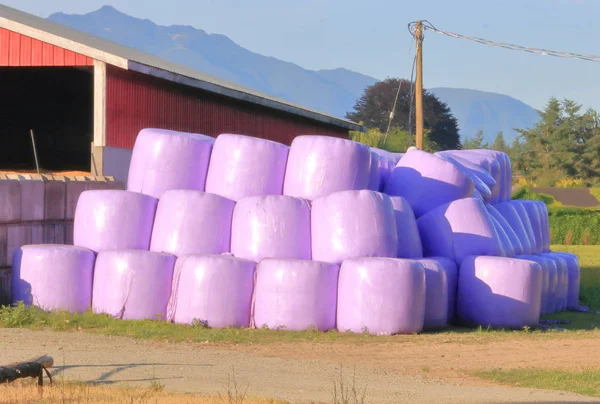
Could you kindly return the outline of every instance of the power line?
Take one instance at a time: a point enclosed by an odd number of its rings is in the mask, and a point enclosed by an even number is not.
[[[397,104],[403,81],[404,80],[400,79],[397,91],[393,105],[389,115],[387,128],[385,134],[383,142],[384,145],[386,143],[387,139],[391,126],[395,113],[395,111]],[[412,64],[412,72],[414,73],[415,66],[416,56],[415,57]],[[413,43],[410,43],[408,53],[411,54]],[[411,77],[411,83],[412,81],[412,75]],[[409,120],[409,126],[410,124],[410,118]],[[412,86],[411,89],[412,92]],[[412,109],[412,104],[411,107]]]
[[[505,43],[459,34],[438,29],[426,20],[422,22],[424,30],[430,30],[449,37],[471,41],[490,46],[505,48],[505,49],[521,51],[546,56],[550,56],[571,59],[577,59],[595,62],[600,62],[600,56],[592,55],[586,55],[577,53],[556,51],[547,49],[535,48],[530,48],[518,45]],[[415,22],[411,22],[408,26],[409,32],[415,37]]]

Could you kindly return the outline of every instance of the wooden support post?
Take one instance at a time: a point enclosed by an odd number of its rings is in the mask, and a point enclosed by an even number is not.
[[[415,95],[416,132],[416,147],[421,150],[423,149],[423,102],[422,104],[423,88],[422,48],[423,40],[423,29],[422,22],[420,19],[416,24],[415,34],[416,38],[416,72]]]

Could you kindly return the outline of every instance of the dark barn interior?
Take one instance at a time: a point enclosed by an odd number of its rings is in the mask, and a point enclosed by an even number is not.
[[[35,171],[35,161],[30,133],[33,128],[39,164],[42,171],[90,171],[90,151],[93,138],[93,67],[0,67],[0,170]]]

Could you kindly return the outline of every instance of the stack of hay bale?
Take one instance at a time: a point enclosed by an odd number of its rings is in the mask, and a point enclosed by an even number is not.
[[[141,130],[133,152],[127,190],[85,191],[79,199],[75,215],[74,246],[31,245],[21,248],[14,256],[13,298],[48,309],[78,312],[90,309],[124,319],[158,319],[180,323],[203,322],[211,327],[264,326],[293,330],[316,329],[389,334],[420,332],[424,329],[440,329],[453,322],[499,327],[518,327],[537,324],[540,315],[578,306],[579,272],[577,258],[571,254],[550,252],[548,214],[544,204],[531,201],[511,201],[511,167],[507,154],[491,150],[451,151],[432,154],[413,149],[404,154],[389,153],[348,140],[318,136],[299,136],[290,147],[270,141],[240,135],[224,134],[214,139],[206,136],[155,129]]]

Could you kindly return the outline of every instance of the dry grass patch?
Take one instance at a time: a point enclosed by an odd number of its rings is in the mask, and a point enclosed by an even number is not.
[[[215,396],[196,395],[167,392],[153,384],[148,388],[137,388],[125,387],[119,388],[111,387],[95,386],[77,382],[58,382],[52,385],[44,386],[42,396],[38,391],[37,385],[29,380],[8,385],[0,386],[0,404],[23,404],[27,403],[56,404],[80,403],[85,404],[136,404],[140,403],[175,404],[285,404],[285,401],[256,397],[249,397],[244,394],[230,390]]]

